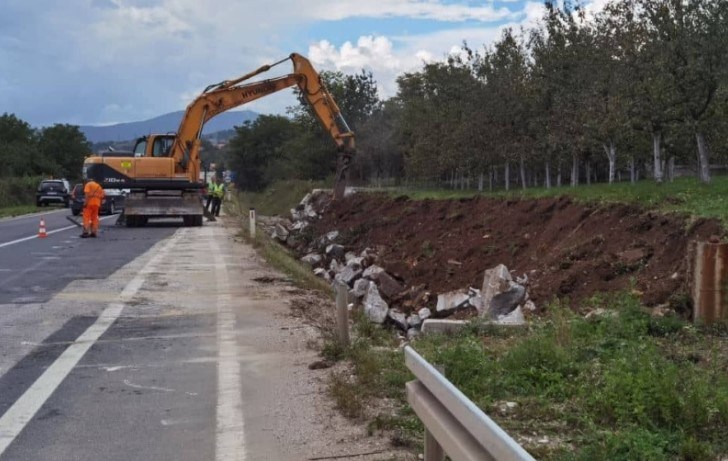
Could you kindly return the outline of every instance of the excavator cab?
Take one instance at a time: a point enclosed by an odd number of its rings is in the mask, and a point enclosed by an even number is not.
[[[173,133],[168,135],[153,135],[142,137],[137,139],[134,149],[134,157],[153,157],[157,158],[166,157],[170,157],[176,136]]]

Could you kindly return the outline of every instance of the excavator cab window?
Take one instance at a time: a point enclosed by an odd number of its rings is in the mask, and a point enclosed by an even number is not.
[[[147,142],[145,138],[140,138],[142,139],[137,140],[134,150],[134,157],[144,157],[146,154],[146,148]]]
[[[173,137],[159,136],[154,139],[152,154],[153,157],[168,157],[170,154],[174,139]]]

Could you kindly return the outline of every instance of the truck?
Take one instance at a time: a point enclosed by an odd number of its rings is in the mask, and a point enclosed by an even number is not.
[[[188,105],[176,133],[147,135],[136,140],[133,157],[89,156],[84,161],[82,174],[84,178],[92,178],[104,188],[128,190],[123,215],[123,219],[128,227],[144,226],[150,218],[181,217],[185,226],[199,226],[203,224],[204,209],[201,199],[201,190],[206,186],[200,179],[200,139],[205,123],[218,114],[290,87],[298,87],[324,129],[328,132],[336,145],[338,154],[333,198],[342,199],[349,167],[356,152],[354,135],[321,78],[308,59],[294,52],[287,58],[261,67],[238,78],[210,85]],[[279,77],[251,82],[249,80],[289,60],[293,63],[293,72]]]

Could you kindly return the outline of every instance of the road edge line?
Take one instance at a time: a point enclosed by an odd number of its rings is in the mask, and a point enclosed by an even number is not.
[[[43,373],[13,404],[0,418],[0,458],[48,399],[55,391],[80,361],[85,354],[119,317],[124,307],[142,286],[148,274],[152,272],[158,263],[170,250],[180,237],[178,231],[166,243],[145,265],[125,287],[120,294],[120,301],[109,303],[94,323],[83,332]]]

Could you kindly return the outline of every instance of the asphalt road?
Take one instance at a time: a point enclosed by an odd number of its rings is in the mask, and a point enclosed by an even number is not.
[[[258,460],[297,461],[319,456],[374,452],[382,455],[355,457],[359,460],[392,458],[359,427],[332,413],[325,395],[327,370],[309,370],[308,365],[319,358],[309,344],[318,338],[316,330],[290,318],[288,303],[297,289],[263,264],[251,247],[234,242],[235,227],[226,228],[221,221],[196,228],[183,228],[177,223],[160,223],[142,228],[114,227],[114,217],[104,221],[98,239],[80,239],[78,228],[66,229],[65,209],[43,215],[50,235],[45,239],[35,238],[39,216],[0,221],[0,461],[91,460],[219,461]]]
[[[69,209],[61,209],[50,212],[15,218],[0,220],[0,304],[20,304],[45,302],[71,282],[80,279],[103,279],[147,250],[159,240],[172,234],[180,224],[176,222],[158,222],[139,230],[115,226],[117,215],[101,216],[100,239],[79,239],[80,229],[67,220],[69,216],[80,222],[80,217],[72,217]],[[37,238],[41,218],[44,220],[48,238]]]
[[[153,222],[148,227],[131,229],[115,226],[116,216],[102,217],[98,239],[79,239],[80,230],[65,218],[71,214],[67,208],[23,217],[0,220],[0,416],[0,460],[103,459],[122,459],[121,449],[117,458],[107,456],[106,451],[118,441],[133,449],[135,440],[162,442],[161,447],[168,447],[162,435],[152,433],[139,415],[151,404],[173,406],[160,395],[141,396],[151,388],[138,383],[138,375],[115,384],[107,382],[109,371],[97,364],[117,363],[139,354],[145,361],[162,364],[150,372],[152,381],[161,381],[176,374],[163,369],[163,364],[176,359],[166,345],[133,339],[165,327],[155,322],[151,326],[134,319],[118,318],[104,333],[102,340],[83,355],[84,361],[51,389],[46,401],[22,430],[13,435],[21,423],[10,421],[9,410],[26,396],[37,400],[39,395],[30,393],[31,387],[41,381],[51,365],[58,362],[80,336],[99,321],[100,316],[146,262],[144,256],[154,245],[169,239],[180,227],[179,222]],[[195,447],[197,440],[193,437],[189,451],[191,457],[165,456],[151,449],[142,457],[127,455],[126,459],[210,459],[200,455],[204,446]],[[57,424],[69,405],[76,411],[73,423]],[[121,421],[106,421],[110,408],[125,408]],[[182,331],[190,327],[170,318],[170,330]],[[45,221],[48,238],[37,238],[41,218]],[[92,389],[88,387],[90,375],[103,371]],[[177,374],[195,373],[195,365],[190,365]],[[92,441],[91,450],[80,450],[78,445]],[[129,346],[115,347],[120,339],[129,340]],[[191,404],[183,407],[195,413],[200,409]],[[214,386],[214,366],[208,379]],[[214,316],[199,325],[214,323]],[[120,423],[126,429],[124,434],[119,433]],[[170,413],[168,420],[174,422],[174,415]],[[205,427],[215,428],[206,420]],[[153,428],[161,427],[158,420]]]

